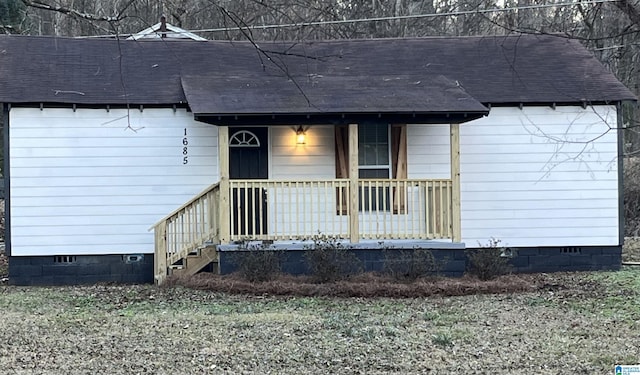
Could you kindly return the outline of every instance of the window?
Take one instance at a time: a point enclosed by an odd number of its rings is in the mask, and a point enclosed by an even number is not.
[[[231,135],[229,142],[229,147],[260,147],[260,142],[257,136],[253,133],[249,131],[245,130],[241,130]]]
[[[381,178],[388,179],[390,176],[390,169],[389,125],[384,123],[366,123],[358,125],[358,144],[359,178]]]
[[[366,179],[388,179],[390,175],[389,125],[385,123],[364,123],[358,125],[358,152],[359,178]],[[391,206],[389,187],[380,186],[375,184],[361,186],[359,193],[359,211],[389,211]]]

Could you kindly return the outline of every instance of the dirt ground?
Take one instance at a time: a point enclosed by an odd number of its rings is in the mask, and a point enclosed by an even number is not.
[[[247,284],[242,288],[253,288],[249,294],[230,294],[175,286],[159,288],[151,285],[104,285],[57,287],[19,287],[0,285],[0,369],[7,374],[270,374],[431,374],[454,373],[494,374],[557,374],[569,371],[582,374],[611,374],[615,364],[640,364],[640,267],[624,267],[618,272],[562,273],[506,276],[492,282],[482,282],[469,278],[442,280],[428,280],[385,287],[387,297],[316,297],[313,288],[304,296],[279,296],[259,292],[265,284]],[[633,240],[625,248],[625,260],[637,260],[640,240]],[[349,285],[329,284],[321,287],[343,290]],[[365,278],[359,281],[368,284],[384,282]],[[7,272],[0,260],[0,275]],[[362,290],[376,290],[374,284]]]
[[[0,368],[2,373],[25,374],[341,374],[432,374],[455,373],[493,374],[611,374],[615,364],[640,364],[640,267],[628,266],[617,272],[597,272],[509,275],[486,283],[471,278],[430,280],[382,285],[388,281],[364,277],[351,284],[309,285],[305,296],[277,295],[260,292],[261,288],[274,291],[273,285],[244,283],[246,294],[232,294],[174,286],[158,288],[152,285],[104,285],[57,287],[19,287],[0,285]],[[352,292],[366,291],[358,297],[318,297],[318,287]],[[628,241],[624,259],[637,259],[640,241]],[[201,276],[194,279],[205,289],[212,279]],[[242,282],[231,278],[224,285]],[[277,288],[291,287],[285,280]]]
[[[0,286],[0,366],[4,373],[27,374],[205,374],[209,373],[234,374],[424,374],[463,373],[486,374],[555,374],[562,373],[599,374],[612,373],[614,364],[640,364],[640,347],[637,341],[640,328],[640,270],[633,268],[618,272],[523,275],[523,281],[535,286],[533,291],[419,298],[334,298],[231,295],[178,287],[160,288],[149,285],[122,286],[106,285],[47,288]]]

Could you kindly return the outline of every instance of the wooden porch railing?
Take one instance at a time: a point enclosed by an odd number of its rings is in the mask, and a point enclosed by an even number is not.
[[[259,240],[291,240],[308,238],[319,232],[332,236],[347,238],[349,234],[348,216],[352,211],[348,204],[349,188],[349,179],[335,179],[331,180],[282,181],[264,180],[230,180],[231,224],[230,232],[232,241],[248,238]]]
[[[303,240],[319,233],[342,238],[351,238],[352,215],[357,215],[357,239],[444,239],[453,238],[452,181],[447,179],[409,179],[399,180],[377,179],[362,179],[358,181],[358,207],[353,207],[350,199],[352,182],[347,179],[326,180],[288,181],[258,180],[229,180],[229,207],[221,207],[220,187],[217,183],[209,187],[153,226],[155,233],[155,272],[156,282],[161,283],[167,275],[167,269],[177,263],[185,264],[187,257],[208,242],[219,243],[221,233],[229,233],[230,241],[249,239],[258,240]],[[221,228],[219,221],[226,211],[229,215],[228,228]]]
[[[219,198],[220,192],[218,183],[210,186],[161,220],[153,226],[155,238],[154,270],[156,283],[161,283],[167,275],[167,267],[187,258],[187,256],[208,242],[218,243],[218,216],[220,208],[220,202]]]
[[[231,180],[230,185],[231,217],[230,240],[239,240],[249,238],[259,240],[292,240],[308,238],[319,232],[336,237],[348,238],[351,232],[349,217],[356,212],[358,216],[358,239],[433,239],[452,238],[452,182],[447,179],[432,180],[420,179],[393,180],[385,179],[361,179],[358,183],[358,197],[359,207],[353,207],[349,204],[350,186],[348,179],[311,181]]]
[[[367,239],[441,239],[452,238],[452,208],[451,204],[452,190],[451,180],[419,180],[415,179],[397,180],[380,179],[378,180],[360,180],[358,185],[360,206],[359,211],[359,220],[360,238]]]

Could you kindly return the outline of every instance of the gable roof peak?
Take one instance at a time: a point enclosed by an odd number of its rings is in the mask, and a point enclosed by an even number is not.
[[[163,39],[167,38],[176,39],[202,41],[206,41],[208,40],[184,29],[170,24],[166,22],[166,17],[162,15],[159,22],[127,38],[127,40],[152,39]]]

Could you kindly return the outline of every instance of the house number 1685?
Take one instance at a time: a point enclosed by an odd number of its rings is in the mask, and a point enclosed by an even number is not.
[[[182,141],[183,149],[182,148],[183,162],[181,163],[185,164],[188,164],[188,147],[187,128],[184,128],[184,137]]]

